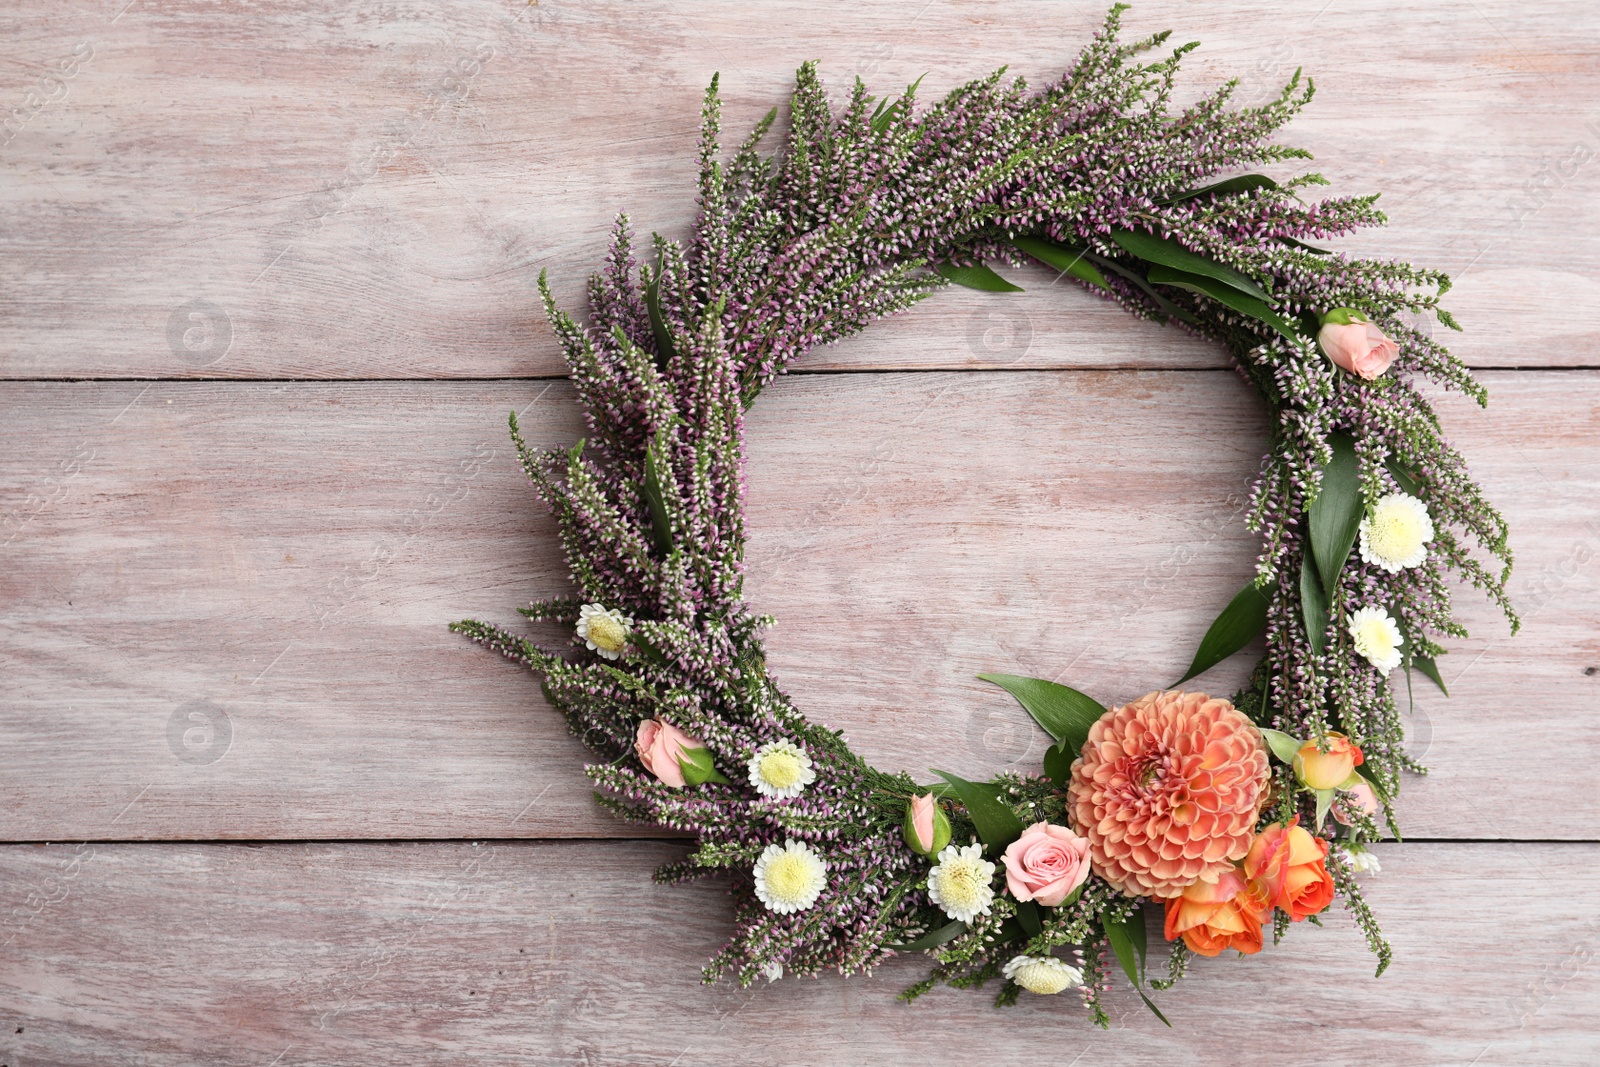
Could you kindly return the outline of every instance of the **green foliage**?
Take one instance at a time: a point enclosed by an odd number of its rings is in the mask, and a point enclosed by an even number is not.
[[[1253,582],[1246,585],[1230,602],[1213,622],[1204,636],[1187,671],[1171,688],[1175,688],[1204,672],[1242,649],[1266,629],[1270,601]]]
[[[985,673],[978,675],[980,679],[999,685],[1014,696],[1038,723],[1058,744],[1063,753],[1075,754],[1083,747],[1090,729],[1107,711],[1105,707],[1079,691],[1048,680],[1004,674]]]

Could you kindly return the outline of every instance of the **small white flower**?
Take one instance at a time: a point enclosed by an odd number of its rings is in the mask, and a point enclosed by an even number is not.
[[[1346,860],[1351,869],[1357,874],[1375,874],[1381,872],[1381,865],[1375,854],[1368,850],[1364,849],[1345,849]]]
[[[790,840],[783,845],[772,844],[765,849],[754,866],[755,894],[769,910],[781,914],[787,914],[807,909],[813,905],[826,885],[826,863],[803,842]]]
[[[775,961],[766,963],[762,968],[762,975],[770,983],[781,979],[783,972],[782,965]]]
[[[1369,606],[1357,610],[1350,617],[1348,631],[1353,638],[1356,651],[1370,661],[1385,676],[1402,661],[1400,646],[1404,640],[1397,623],[1384,608]]]
[[[1037,957],[1022,955],[1013,958],[1005,965],[1003,973],[1006,978],[1013,980],[1024,989],[1035,994],[1048,995],[1057,994],[1070,987],[1082,984],[1083,976],[1080,969],[1052,956]]]
[[[938,863],[930,872],[928,882],[930,900],[941,908],[951,919],[970,923],[977,915],[988,915],[995,895],[991,883],[996,868],[995,864],[984,859],[982,846],[974,843],[963,847],[949,845],[938,855]]]
[[[625,648],[633,622],[632,618],[621,612],[596,603],[582,605],[576,628],[577,635],[584,640],[588,649],[609,660],[617,660]]]
[[[1369,516],[1362,519],[1359,529],[1360,551],[1363,560],[1391,573],[1420,565],[1427,557],[1426,545],[1435,535],[1433,523],[1425,504],[1420,500],[1405,493],[1393,493],[1378,499]]]
[[[779,799],[791,799],[800,795],[806,786],[815,781],[816,776],[811,759],[804,749],[787,740],[779,740],[761,746],[747,762],[749,782],[762,796]]]

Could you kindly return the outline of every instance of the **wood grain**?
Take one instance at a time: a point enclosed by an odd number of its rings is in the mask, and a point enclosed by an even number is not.
[[[692,219],[692,159],[701,91],[720,69],[731,138],[785,98],[796,66],[815,57],[836,88],[858,75],[888,93],[920,76],[935,94],[1002,65],[1039,83],[1067,65],[1104,15],[1100,3],[934,1],[891,4],[735,3],[402,0],[334,10],[303,0],[266,7],[28,0],[0,13],[0,99],[9,110],[80,44],[91,53],[36,111],[29,107],[0,145],[0,377],[302,378],[517,377],[560,374],[558,351],[535,306],[534,279],[547,267],[563,303],[576,307],[616,211],[629,210],[642,230],[684,235]],[[1591,3],[1454,0],[1403,13],[1378,0],[1297,7],[1237,0],[1210,4],[1142,3],[1128,16],[1130,34],[1172,27],[1178,40],[1203,40],[1184,84],[1189,96],[1237,76],[1240,101],[1258,104],[1300,65],[1316,78],[1320,94],[1288,138],[1313,150],[1335,193],[1381,192],[1395,226],[1340,243],[1353,250],[1416,259],[1457,275],[1453,309],[1468,329],[1457,350],[1480,366],[1600,365],[1600,199],[1594,195],[1600,145],[1600,76]],[[1014,298],[951,292],[838,348],[817,353],[800,368],[1220,366],[1220,352],[1060,286]],[[1049,288],[1048,275],[1028,271],[1027,285]]]
[[[1111,1032],[1090,1028],[1075,997],[1027,997],[1014,1009],[995,1011],[984,992],[939,991],[909,1008],[894,996],[927,969],[920,959],[895,959],[870,978],[788,979],[750,991],[698,985],[699,966],[730,934],[726,896],[715,883],[665,888],[649,881],[652,866],[683,851],[669,843],[455,843],[406,844],[9,846],[1,849],[0,1060],[29,1067],[102,1063],[296,1067],[313,1064],[679,1064],[1081,1063],[1235,1065],[1241,1063],[1588,1067],[1600,1042],[1595,954],[1600,932],[1588,900],[1600,845],[1420,844],[1380,848],[1385,869],[1366,888],[1396,946],[1395,965],[1376,981],[1363,939],[1341,912],[1319,929],[1306,925],[1254,958],[1197,960],[1186,980],[1159,999],[1175,1028],[1167,1031],[1117,981]]]
[[[0,733],[9,768],[0,785],[0,833],[7,839],[551,837],[637,833],[596,809],[579,769],[584,753],[541,699],[532,676],[445,632],[449,620],[481,616],[516,626],[515,606],[566,587],[552,530],[504,444],[504,415],[517,409],[536,444],[568,443],[580,432],[566,383],[82,383],[11,383],[9,420],[0,425],[3,538]],[[1264,443],[1257,402],[1228,372],[1060,372],[798,376],[776,384],[750,413],[749,597],[781,620],[770,641],[773,669],[810,716],[846,730],[861,753],[881,766],[982,776],[1042,759],[1042,739],[1011,700],[973,677],[988,669],[1058,677],[1112,702],[1131,698],[1176,679],[1215,612],[1249,576],[1256,545],[1237,510]],[[1596,705],[1600,651],[1594,508],[1600,480],[1600,372],[1490,373],[1491,413],[1448,398],[1446,423],[1513,524],[1526,629],[1514,640],[1475,592],[1459,597],[1473,635],[1442,662],[1454,698],[1417,688],[1417,746],[1435,774],[1408,787],[1405,826],[1417,837],[1593,838],[1593,811],[1549,796],[1583,797],[1600,751],[1570,717]],[[1248,664],[1244,656],[1201,679],[1212,691],[1231,692]]]

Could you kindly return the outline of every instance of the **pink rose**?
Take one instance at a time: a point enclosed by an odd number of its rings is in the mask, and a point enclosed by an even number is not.
[[[1360,782],[1349,791],[1354,797],[1354,807],[1362,813],[1375,817],[1381,810],[1381,805],[1372,787],[1365,782]],[[1349,815],[1344,809],[1344,803],[1333,805],[1332,814],[1335,820],[1344,825],[1350,825],[1351,821]]]
[[[1038,822],[1029,827],[1004,853],[1007,883],[1012,896],[1021,901],[1033,900],[1044,906],[1056,906],[1085,881],[1089,873],[1089,842],[1069,828]]]
[[[685,749],[704,748],[702,742],[687,735],[675,727],[656,719],[642,720],[638,727],[635,748],[639,758],[646,770],[670,787],[682,788],[686,783],[678,758]]]
[[[1365,380],[1374,379],[1386,372],[1398,354],[1398,346],[1373,324],[1366,322],[1352,322],[1345,324],[1329,322],[1322,326],[1318,336],[1319,343],[1323,350],[1338,367]]]

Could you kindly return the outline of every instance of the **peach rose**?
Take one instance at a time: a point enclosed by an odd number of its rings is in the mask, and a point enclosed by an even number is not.
[[[1052,825],[1042,821],[1029,826],[1017,840],[1007,847],[1003,857],[1008,888],[1013,896],[1020,901],[1032,900],[1044,906],[1056,906],[1085,881],[1089,873],[1089,842],[1067,827]]]
[[[1270,905],[1283,910],[1296,922],[1322,911],[1332,902],[1335,886],[1325,864],[1329,846],[1326,840],[1311,834],[1298,825],[1297,815],[1287,824],[1274,824],[1258,834],[1244,862],[1244,870],[1254,889],[1258,882],[1261,894]]]
[[[1330,732],[1326,735],[1328,747],[1326,752],[1320,751],[1315,740],[1309,740],[1297,751],[1294,761],[1295,773],[1308,788],[1318,790],[1338,788],[1365,761],[1361,749],[1355,745],[1342,733]]]
[[[1398,346],[1375,325],[1362,321],[1343,323],[1328,321],[1320,328],[1318,341],[1324,352],[1338,367],[1365,380],[1374,379],[1386,372],[1398,354]]]
[[[1332,806],[1332,816],[1343,825],[1349,825],[1353,822],[1352,813],[1356,812],[1375,817],[1381,810],[1381,804],[1372,786],[1363,780],[1349,791],[1354,800],[1344,800]]]
[[[646,770],[671,788],[682,788],[686,783],[678,758],[684,750],[705,747],[702,742],[687,735],[675,727],[656,719],[642,720],[638,727],[635,748],[639,758]]]
[[[1215,881],[1196,881],[1186,888],[1181,895],[1165,900],[1164,936],[1170,941],[1181,936],[1189,948],[1200,955],[1213,957],[1229,947],[1247,955],[1259,952],[1263,945],[1262,923],[1267,909],[1263,909],[1259,896],[1251,892],[1244,876],[1236,869],[1222,872]]]

